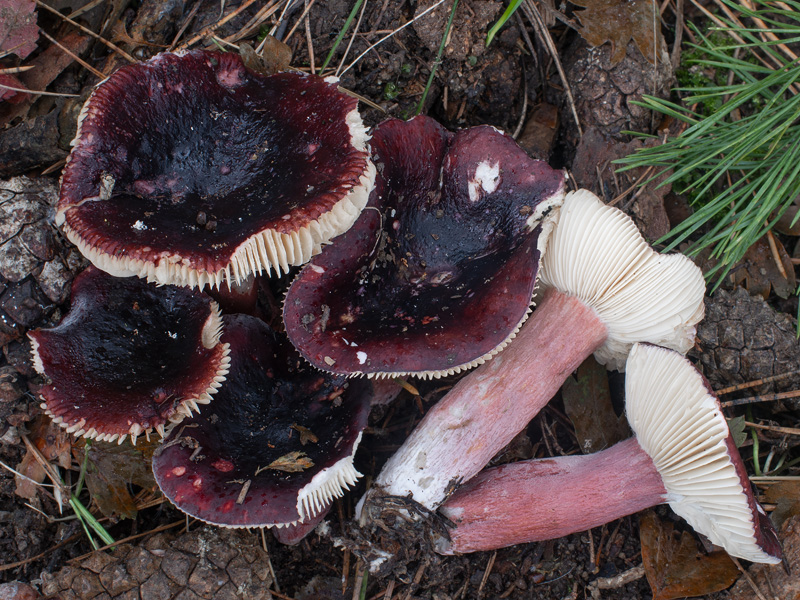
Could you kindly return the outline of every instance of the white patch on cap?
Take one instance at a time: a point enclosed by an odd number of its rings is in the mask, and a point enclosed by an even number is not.
[[[359,364],[363,365],[366,361],[367,357],[367,354],[363,351],[359,351],[355,354],[359,362]]]
[[[496,190],[500,181],[500,173],[499,162],[492,165],[487,161],[483,161],[477,165],[474,177],[468,183],[470,201],[475,202],[479,200],[484,194],[490,194]]]
[[[137,220],[132,226],[132,228],[138,231],[143,231],[148,229],[147,225],[144,224],[142,220]]]

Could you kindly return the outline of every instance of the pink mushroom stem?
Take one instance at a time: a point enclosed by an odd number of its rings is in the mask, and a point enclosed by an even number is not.
[[[635,438],[630,438],[606,450],[589,455],[562,457],[519,462],[486,470],[464,485],[440,508],[440,512],[453,521],[456,527],[450,530],[451,542],[442,541],[437,549],[446,554],[473,552],[499,548],[521,543],[553,539],[592,528],[619,518],[665,502],[667,492],[652,460],[640,446]]]
[[[389,460],[375,483],[392,496],[412,494],[415,501],[430,509],[436,509],[444,500],[451,485],[468,480],[482,470],[494,455],[514,438],[555,394],[569,374],[605,342],[608,332],[595,310],[577,298],[550,288],[514,341],[500,354],[466,376],[431,409],[397,453]]]

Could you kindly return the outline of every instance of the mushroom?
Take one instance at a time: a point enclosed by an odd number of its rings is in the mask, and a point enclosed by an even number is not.
[[[318,372],[307,366],[290,345],[260,320],[246,315],[226,315],[223,340],[231,346],[231,366],[227,381],[207,410],[175,427],[153,458],[153,471],[158,485],[167,498],[185,513],[207,522],[226,527],[280,527],[304,522],[319,514],[360,477],[353,464],[353,455],[366,425],[370,406],[371,384],[366,380],[348,381],[344,378]]]
[[[238,282],[262,271],[280,273],[307,261],[322,245],[351,226],[366,203],[376,174],[367,152],[367,133],[358,113],[356,100],[340,92],[334,80],[296,73],[260,74],[246,68],[237,54],[201,51],[161,54],[145,62],[123,67],[96,87],[80,114],[77,134],[63,174],[56,221],[81,252],[98,267],[116,276],[136,275],[161,284],[216,287],[224,280]]]
[[[372,140],[373,158],[380,174],[369,204],[354,227],[306,265],[291,286],[284,301],[284,318],[289,339],[309,362],[320,369],[347,375],[439,377],[468,369],[489,359],[507,344],[528,316],[536,278],[539,253],[549,231],[549,218],[563,199],[563,174],[543,162],[531,160],[510,137],[490,127],[476,127],[451,134],[431,118],[417,117],[410,121],[388,120],[375,129]]]
[[[449,540],[439,539],[437,549],[448,554],[487,550],[524,542],[552,539],[591,528],[658,504],[667,503],[696,530],[733,556],[756,562],[778,564],[781,560],[781,549],[773,525],[753,496],[751,486],[718,401],[703,376],[678,352],[647,344],[636,344],[630,352],[626,369],[626,414],[636,436],[595,454],[524,461],[485,470],[456,491],[439,510],[454,523]]]
[[[129,434],[135,444],[137,436],[155,429],[163,437],[165,425],[178,422],[198,409],[198,404],[207,404],[223,382],[229,366],[228,345],[220,342],[222,322],[216,303],[204,294],[175,286],[156,287],[138,279],[116,278],[90,266],[73,281],[69,312],[55,328],[30,331],[34,367],[50,381],[41,388],[42,406],[55,422],[76,435],[121,443]]]
[[[593,352],[599,361],[621,369],[630,346],[637,340],[657,343],[685,353],[693,344],[695,324],[703,317],[705,285],[701,271],[685,256],[657,254],[644,240],[629,217],[617,209],[605,205],[590,192],[582,190],[568,194],[542,260],[542,280],[547,287],[536,310],[514,340],[498,357],[467,375],[432,408],[401,447],[387,462],[375,482],[375,493],[411,497],[429,510],[437,508],[445,499],[448,491],[478,473],[539,411],[558,390],[565,379]]]

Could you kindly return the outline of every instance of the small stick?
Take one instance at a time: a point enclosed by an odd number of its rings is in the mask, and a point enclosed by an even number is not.
[[[316,0],[310,0],[306,6],[303,12],[297,20],[288,34],[281,40],[285,43],[289,40],[296,30],[300,23],[304,21],[310,10],[313,6]]]
[[[419,19],[427,14],[436,8],[444,2],[444,0],[439,0],[427,9],[390,33],[383,37],[373,44],[369,46],[366,50],[356,57],[352,63],[348,67],[341,71],[340,76],[342,76],[373,49],[405,28],[411,25]]]
[[[789,435],[800,435],[800,429],[796,428],[791,428],[776,426],[765,425],[747,421],[744,421],[745,425],[758,429],[771,431],[777,433]]]
[[[40,28],[39,30],[41,35],[42,35],[74,60],[101,80],[105,79],[106,76],[100,71],[93,67],[47,33],[44,29]]]
[[[780,393],[770,395],[760,396],[760,395],[744,398],[727,401],[721,403],[721,407],[728,407],[737,406],[770,401],[776,401],[800,397],[800,389],[788,392]]]
[[[491,572],[497,556],[497,551],[495,550],[489,560],[477,592],[477,596],[480,597]]]
[[[362,3],[361,9],[359,13],[359,16],[349,41],[336,72],[336,76],[338,77],[340,71],[344,65],[344,63],[352,47],[352,46],[360,27],[368,1],[364,0]]]
[[[734,557],[731,557],[734,563],[747,581],[751,588],[760,600],[767,600],[753,580],[750,576],[748,572],[742,567],[738,559]]]
[[[180,46],[179,49],[185,49],[193,45],[197,42],[215,31],[242,12],[248,7],[256,1],[254,0],[245,0],[242,4],[229,14],[213,24],[205,28],[188,41]],[[39,2],[42,0],[37,0],[35,1]]]
[[[739,384],[720,389],[715,391],[715,395],[724,395],[733,392],[774,382],[791,377],[796,375],[800,375],[800,370],[792,370],[784,373]]]
[[[310,15],[307,13],[305,17],[305,26],[306,40],[308,49],[309,57],[309,65],[311,74],[314,74],[316,70],[315,61],[315,57],[312,34],[311,33]]]
[[[767,237],[769,245],[772,255],[774,261],[783,278],[788,279],[787,273],[785,269],[778,250],[776,241],[772,230],[767,230]]]
[[[129,54],[111,42],[101,36],[59,12],[59,11],[51,7],[40,0],[34,0],[38,6],[54,14],[66,22],[76,27],[85,33],[96,39],[130,62],[135,63],[139,62]]]
[[[270,555],[269,551],[267,547],[265,536],[265,528],[261,527],[260,530],[262,541],[262,548],[266,555],[268,568],[270,572],[273,582],[274,590],[270,590],[270,593],[276,594],[274,593],[280,594],[280,587],[272,564]]]
[[[75,558],[69,559],[69,562],[76,563],[80,562],[94,554],[114,547],[120,544],[125,543],[153,534],[159,533],[183,524],[184,522],[181,518],[181,520],[168,524],[160,526],[151,530],[130,536],[116,541],[112,543],[98,548],[98,549]]]
[[[31,65],[27,66],[22,66],[5,68],[0,70],[0,74],[6,75],[23,73],[32,69],[35,68],[35,65]]]

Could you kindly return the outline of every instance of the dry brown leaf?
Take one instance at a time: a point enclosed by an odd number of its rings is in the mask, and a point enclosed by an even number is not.
[[[775,509],[771,512],[771,517],[777,528],[781,527],[785,521],[796,516],[800,515],[800,481],[788,481],[780,481],[770,486],[766,491],[764,495],[766,502],[775,505]]]
[[[642,559],[648,581],[653,592],[653,600],[667,600],[705,595],[725,589],[733,584],[739,576],[739,570],[725,551],[717,551],[707,554],[699,552],[694,538],[688,532],[676,533],[671,523],[663,521],[652,511],[647,511],[640,517],[640,535]]]
[[[52,423],[51,419],[44,415],[40,415],[29,425],[30,431],[28,437],[44,459],[49,462],[56,462],[63,468],[69,468],[71,463],[71,447],[70,436],[60,427]],[[15,476],[15,493],[19,496],[31,500],[37,496],[37,486],[31,480],[41,484],[44,480],[47,474],[31,451],[27,451],[21,462],[17,467],[17,471],[29,479]]]
[[[579,445],[584,453],[597,452],[629,437],[630,431],[624,419],[616,415],[611,402],[606,369],[591,356],[577,369],[576,377],[570,376],[563,385],[561,390],[566,412],[575,427]]]
[[[137,513],[136,504],[130,489],[131,484],[148,489],[156,485],[152,475],[151,462],[153,453],[161,444],[155,438],[148,442],[140,438],[136,446],[131,445],[129,438],[122,444],[99,442],[92,443],[89,449],[89,457],[85,479],[87,487],[99,510],[106,516],[114,515],[126,518],[134,518]],[[84,447],[75,446],[74,459],[81,465],[84,455]]]
[[[272,36],[267,36],[264,40],[264,46],[260,54],[257,54],[251,45],[247,43],[243,43],[239,45],[239,49],[241,57],[245,66],[252,70],[266,75],[270,75],[287,70],[291,62],[292,54],[290,47]]]
[[[660,16],[655,0],[572,0],[573,3],[586,9],[576,13],[583,26],[578,32],[591,45],[595,47],[610,41],[612,48],[611,65],[617,64],[625,57],[627,44],[631,39],[635,42],[641,53],[649,62],[653,63],[656,52],[664,43],[660,30]]]
[[[0,101],[6,101],[15,104],[25,101],[29,96],[27,93],[8,88],[26,89],[26,86],[16,77],[12,74],[6,74],[0,73]]]
[[[290,427],[300,434],[300,441],[301,445],[305,445],[310,442],[311,443],[318,443],[318,437],[309,429],[300,425],[294,424]]]
[[[775,294],[784,299],[793,294],[797,286],[794,271],[794,267],[788,254],[783,246],[777,238],[773,237],[776,250],[780,259],[783,270],[779,268],[770,245],[767,234],[754,243],[747,251],[741,261],[734,269],[731,275],[735,284],[742,285],[753,295],[760,295],[765,299],[769,298],[770,290],[774,290]]]
[[[287,472],[300,472],[314,466],[314,464],[303,451],[294,451],[282,456],[263,468]],[[256,474],[264,469],[260,469]]]

